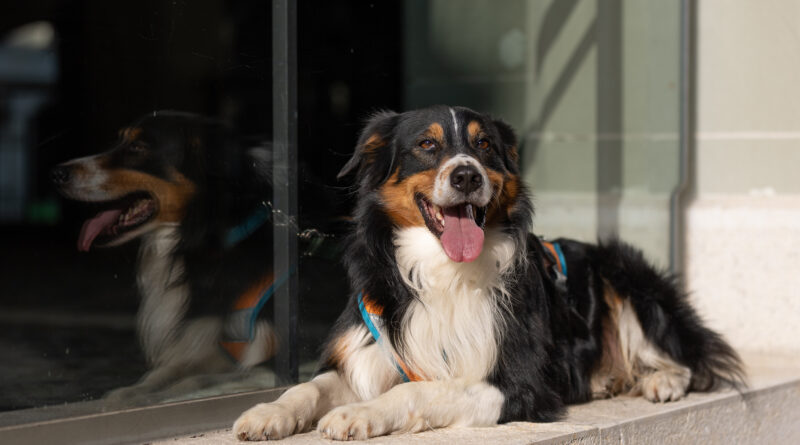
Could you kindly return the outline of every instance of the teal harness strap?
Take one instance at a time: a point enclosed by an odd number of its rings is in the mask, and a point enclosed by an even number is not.
[[[559,243],[554,242],[550,244],[552,244],[556,252],[558,257],[558,261],[561,266],[561,273],[565,276],[567,276],[567,263],[562,250]]]
[[[241,362],[245,348],[254,340],[258,315],[277,290],[282,287],[291,275],[295,272],[295,267],[291,269],[275,280],[254,299],[245,293],[235,302],[233,311],[226,317],[220,345],[235,362]]]
[[[228,230],[224,240],[223,239],[224,246],[229,248],[237,244],[251,235],[268,221],[272,218],[272,211],[266,203],[259,207],[244,221],[240,224]]]
[[[552,264],[547,265],[550,271],[556,287],[560,292],[565,293],[567,292],[567,264],[565,256],[559,242],[550,242],[540,239],[539,240],[540,244],[543,248],[546,261]]]
[[[380,314],[376,312],[370,312],[367,308],[363,298],[363,291],[359,293],[357,298],[359,311],[365,324],[372,335],[376,343],[380,343],[381,335],[379,327],[382,327],[383,321]],[[406,373],[397,361],[393,357],[394,364],[404,383],[411,381]]]

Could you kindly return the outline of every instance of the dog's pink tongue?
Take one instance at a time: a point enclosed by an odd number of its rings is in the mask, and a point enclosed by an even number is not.
[[[442,244],[446,253],[451,260],[458,262],[470,262],[475,260],[480,254],[482,250],[484,239],[484,233],[482,229],[478,227],[473,218],[467,214],[466,205],[461,205],[442,209],[445,218],[444,230],[440,238]]]
[[[78,240],[77,246],[79,251],[89,251],[93,241],[105,228],[116,222],[122,210],[116,209],[100,212],[95,217],[84,222]]]

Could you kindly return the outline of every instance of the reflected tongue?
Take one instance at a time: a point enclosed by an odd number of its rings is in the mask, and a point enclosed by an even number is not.
[[[467,205],[460,205],[443,209],[445,222],[444,229],[440,239],[446,253],[451,260],[458,262],[470,262],[475,260],[480,254],[482,250],[484,239],[484,233],[482,229],[478,227],[470,212],[467,211]]]
[[[83,225],[78,240],[77,246],[79,251],[89,251],[92,243],[97,236],[106,228],[115,223],[122,212],[122,210],[117,209],[100,212],[94,218],[87,220]]]

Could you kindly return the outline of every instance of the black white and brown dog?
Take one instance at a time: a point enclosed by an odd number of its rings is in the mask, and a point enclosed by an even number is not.
[[[277,347],[276,338],[261,308],[274,290],[270,252],[272,235],[269,178],[271,155],[268,147],[248,145],[217,121],[190,113],[159,111],[146,116],[120,131],[117,143],[106,152],[65,162],[52,169],[52,178],[61,194],[71,199],[93,203],[100,211],[84,223],[78,239],[78,249],[84,251],[97,247],[116,246],[135,239],[141,239],[137,269],[137,282],[142,299],[137,317],[137,332],[150,369],[137,384],[112,391],[107,397],[128,400],[138,396],[168,391],[171,386],[181,382],[178,394],[195,387],[187,377],[251,367],[270,358]]]
[[[242,414],[232,428],[241,440],[277,439],[315,427],[327,439],[348,440],[448,426],[483,426],[512,421],[547,421],[560,418],[566,405],[621,393],[639,394],[652,401],[678,400],[690,390],[706,390],[722,384],[742,386],[744,376],[737,353],[716,333],[706,328],[672,278],[648,265],[639,251],[616,240],[596,245],[564,239],[549,244],[530,233],[533,211],[528,193],[519,175],[517,141],[509,125],[463,107],[440,106],[402,113],[382,112],[371,117],[340,177],[355,172],[358,182],[355,224],[345,259],[352,288],[349,304],[334,327],[322,358],[323,368],[311,381],[292,387],[273,403],[259,404]]]

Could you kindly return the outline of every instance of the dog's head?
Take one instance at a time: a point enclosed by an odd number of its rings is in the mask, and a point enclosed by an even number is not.
[[[516,137],[507,124],[463,107],[437,106],[403,113],[381,112],[372,117],[360,137],[353,156],[340,172],[339,178],[357,170],[361,195],[377,193],[379,205],[396,227],[425,226],[439,239],[445,252],[452,261],[469,262],[475,260],[482,252],[485,228],[506,224],[516,206],[520,188],[518,175]]]
[[[68,161],[52,169],[52,180],[61,194],[71,199],[95,203],[101,210],[84,223],[78,241],[78,248],[85,251],[94,246],[116,246],[165,225],[176,225],[181,222],[193,197],[202,189],[216,188],[208,184],[210,178],[218,178],[218,182],[245,175],[234,170],[244,164],[237,160],[233,148],[224,146],[222,126],[217,122],[191,113],[160,111],[146,116],[119,131],[118,139],[111,149],[102,153]],[[226,175],[221,169],[231,170]]]

